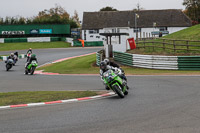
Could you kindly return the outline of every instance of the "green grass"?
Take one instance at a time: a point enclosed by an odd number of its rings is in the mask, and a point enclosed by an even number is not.
[[[193,26],[183,30],[173,33],[163,37],[163,38],[174,39],[179,39],[184,40],[182,39],[187,40],[200,40],[200,24]]]
[[[97,73],[99,72],[99,68],[94,66],[95,63],[93,62],[96,62],[96,54],[92,54],[94,55],[90,55],[82,57],[78,57],[73,59],[67,60],[62,62],[49,65],[47,66],[41,67],[37,70],[44,70],[46,72],[51,72],[63,74],[92,74]]]
[[[52,48],[65,48],[70,47],[70,43],[64,42],[33,42],[29,43],[23,42],[25,43],[4,43],[0,44],[0,51],[18,50],[23,50],[31,48],[33,49],[37,49]]]
[[[31,103],[46,102],[60,100],[64,100],[77,98],[93,96],[97,95],[102,93],[103,92],[87,91],[40,91],[36,92],[14,92],[0,93],[0,106],[12,105],[23,104]]]
[[[96,59],[96,55],[94,53],[93,55],[89,55],[84,57],[80,57],[72,59],[58,63],[53,64],[42,67],[41,67],[37,70],[43,70],[46,72],[51,72],[63,74],[99,74],[99,67],[95,66]],[[196,74],[200,74],[200,71],[192,71],[174,70],[160,70],[150,69],[138,68],[134,67],[122,66],[122,68],[125,72],[126,74],[137,75],[175,75]]]
[[[128,51],[128,53],[141,54],[145,54],[162,55],[200,55],[200,46],[200,42],[189,42],[189,49],[194,50],[196,49],[199,50],[199,51],[187,51],[187,46],[176,46],[176,49],[186,49],[184,50],[178,50],[174,51],[173,49],[174,47],[173,45],[165,44],[166,49],[160,48],[157,47],[163,47],[163,43],[162,45],[163,40],[161,39],[156,39],[154,40],[150,40],[146,42],[157,42],[155,43],[146,43],[145,47],[146,46],[156,46],[153,48],[154,47],[149,47],[132,50]],[[164,39],[184,40],[195,41],[193,40],[200,41],[200,24],[185,29],[162,37]],[[181,45],[186,45],[186,41],[176,41],[176,44]],[[169,43],[173,44],[173,41],[171,40],[166,40],[165,43]],[[143,46],[145,45],[142,43],[138,43],[136,47]],[[198,45],[198,47],[192,46],[193,45]],[[167,48],[171,48],[172,49],[167,49]]]

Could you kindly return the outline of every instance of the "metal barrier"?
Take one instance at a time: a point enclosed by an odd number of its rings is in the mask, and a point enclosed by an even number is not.
[[[101,51],[96,52],[96,65],[99,66],[101,61],[104,59],[104,50],[99,50]]]
[[[101,46],[103,46],[103,41],[93,41],[91,42],[84,42],[84,46],[87,47]],[[72,46],[81,47],[82,47],[82,45],[80,41],[73,41],[74,45]]]
[[[24,54],[21,54],[17,57],[20,59],[26,58],[28,56]],[[6,61],[8,56],[0,56],[0,59],[4,61]]]
[[[114,60],[118,62],[119,62],[124,65],[133,66],[133,55],[132,54],[117,52],[113,52],[114,56]]]
[[[157,69],[161,69],[178,70],[200,70],[200,56],[167,56],[151,55],[147,55],[131,54],[119,52],[114,52],[114,60],[124,65],[132,66],[144,68]]]
[[[178,59],[178,66],[179,70],[200,70],[200,56],[179,56]]]

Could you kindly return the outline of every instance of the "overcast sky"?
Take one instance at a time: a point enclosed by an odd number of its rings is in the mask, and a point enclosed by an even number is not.
[[[78,12],[80,20],[82,20],[83,12],[89,12],[98,11],[102,8],[108,6],[110,6],[119,10],[131,10],[135,8],[138,2],[141,6],[141,7],[147,10],[154,9],[185,9],[185,8],[182,4],[183,0],[0,0],[0,17],[6,18],[4,17],[8,16],[12,17],[16,16],[29,17],[35,16],[37,15],[39,11],[41,11],[45,9],[50,9],[51,7],[55,7],[55,3],[65,8],[66,11],[71,15],[73,15],[75,10]]]

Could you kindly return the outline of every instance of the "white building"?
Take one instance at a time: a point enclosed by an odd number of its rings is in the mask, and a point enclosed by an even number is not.
[[[105,37],[98,34],[103,33],[127,33],[130,35],[126,38],[130,38],[132,37],[136,38],[136,31],[138,31],[138,38],[147,38],[155,36],[159,36],[158,35],[161,31],[163,35],[168,34],[179,31],[186,28],[191,26],[192,25],[191,21],[181,10],[175,9],[171,9],[167,10],[143,10],[135,12],[136,11],[114,11],[92,12],[84,12],[83,16],[82,33],[82,38],[86,41],[105,41]],[[115,41],[115,38],[112,38],[112,41]]]

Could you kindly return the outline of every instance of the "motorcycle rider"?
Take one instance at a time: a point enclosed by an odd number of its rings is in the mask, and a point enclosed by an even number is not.
[[[18,60],[18,52],[15,52],[14,55],[14,65]]]
[[[125,75],[124,70],[122,68],[121,69],[119,65],[114,62],[110,61],[109,59],[105,58],[104,61],[107,65],[118,68],[120,69],[122,74],[121,73],[123,80],[124,78],[127,82],[127,79]]]
[[[103,61],[100,63],[100,74],[102,82],[103,80],[103,76],[104,72],[105,72],[110,69],[112,70],[120,76],[118,77],[121,77],[123,81],[123,84],[127,86],[127,90],[128,88],[126,78],[122,72],[121,69],[117,68],[118,67],[113,67],[107,64],[107,62]],[[107,90],[111,89],[107,86],[105,86],[106,90]]]
[[[28,49],[27,54],[30,53],[32,54],[32,48],[29,48],[29,51]]]
[[[5,62],[6,64],[8,60],[11,59],[14,61],[14,53],[11,53],[10,56],[7,57],[7,61]]]
[[[111,66],[114,67],[120,68],[120,66],[119,65],[115,63],[110,61],[110,60],[106,58],[105,57],[104,62],[106,62],[106,64]]]
[[[18,58],[18,52],[15,52],[14,55],[16,55]]]
[[[28,48],[30,49],[27,51],[27,63],[32,53],[32,48]]]
[[[24,68],[28,68],[27,67],[31,62],[35,60],[38,64],[37,59],[35,54],[32,54],[30,58],[28,60],[26,64],[26,67]]]

